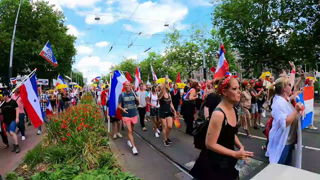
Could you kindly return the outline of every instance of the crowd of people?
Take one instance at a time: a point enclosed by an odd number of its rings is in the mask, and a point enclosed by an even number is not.
[[[284,72],[276,79],[270,74],[258,79],[240,79],[236,76],[228,75],[224,77],[201,83],[190,78],[184,88],[178,88],[178,83],[146,84],[140,83],[138,90],[134,91],[133,85],[126,81],[125,92],[120,93],[118,108],[122,118],[108,117],[108,86],[99,92],[91,92],[102,104],[106,121],[110,118],[112,125],[112,135],[114,139],[121,137],[120,130],[121,124],[125,124],[128,131],[128,139],[127,143],[134,155],[138,154],[138,150],[134,142],[133,134],[134,126],[139,121],[143,131],[147,130],[145,122],[152,120],[154,135],[157,139],[162,132],[164,146],[170,146],[172,142],[169,137],[175,120],[181,119],[185,121],[187,134],[197,137],[197,128],[203,124],[203,120],[207,123],[204,136],[201,141],[204,146],[191,172],[195,179],[207,179],[213,177],[223,179],[235,179],[239,178],[239,172],[235,167],[239,159],[246,161],[253,156],[253,152],[246,151],[237,136],[239,127],[244,129],[248,137],[252,139],[251,130],[253,129],[266,131],[265,126],[261,121],[262,117],[266,117],[267,112],[271,113],[266,145],[262,147],[271,163],[292,165],[292,152],[294,145],[297,141],[297,127],[298,117],[303,108],[303,104],[295,102],[296,98],[302,91],[304,86],[313,86],[313,80],[305,78],[303,70],[297,73],[294,63],[290,63],[292,69],[289,75]],[[318,129],[312,123],[309,129]],[[299,74],[299,78],[295,78],[295,74]],[[235,150],[235,146],[240,150]]]
[[[22,101],[20,97],[20,92],[18,87],[14,92],[10,93],[7,89],[0,93],[0,102],[4,102],[0,108],[0,132],[5,149],[9,148],[8,134],[12,137],[13,141],[13,145],[12,152],[20,153],[20,148],[18,138],[20,135],[22,141],[26,140],[26,130],[25,126],[31,126],[32,124],[25,109]],[[82,94],[82,90],[78,89],[69,89],[57,90],[53,88],[51,89],[44,90],[40,87],[38,87],[38,96],[44,122],[48,124],[47,115],[59,113],[66,110],[71,106],[75,106],[81,98]],[[40,135],[42,132],[42,126],[38,127],[37,135]],[[52,113],[47,111],[50,102],[52,109]]]

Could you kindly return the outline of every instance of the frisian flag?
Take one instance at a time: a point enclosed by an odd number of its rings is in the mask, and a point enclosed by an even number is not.
[[[38,97],[37,84],[37,82],[36,75],[34,75],[28,79],[19,87],[20,91],[20,97],[24,105],[24,107],[31,121],[35,128],[37,128],[42,125],[43,121],[43,114],[42,110],[40,106],[40,101]]]
[[[156,75],[153,69],[152,65],[149,66],[151,66],[152,78],[154,82],[158,80]]]
[[[227,61],[225,57],[225,51],[224,47],[221,42],[220,47],[220,57],[217,68],[216,69],[214,76],[214,79],[220,78],[224,77],[229,70],[228,62]]]
[[[305,109],[305,110],[301,117],[301,128],[303,129],[307,127],[312,124],[312,122],[314,115],[313,116],[314,110],[314,86],[310,86],[308,87],[304,87],[303,93],[299,94],[296,99],[298,101],[296,102],[300,102],[304,105]]]
[[[49,40],[43,48],[41,52],[40,51],[40,56],[41,56],[51,64],[55,67],[58,66],[58,63],[55,58],[54,53],[51,46]]]

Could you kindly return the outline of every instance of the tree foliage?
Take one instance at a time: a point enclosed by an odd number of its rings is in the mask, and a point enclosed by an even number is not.
[[[203,67],[203,56],[205,55],[206,64],[208,71],[212,66],[216,66],[218,59],[218,57],[221,39],[218,34],[215,30],[207,31],[205,27],[193,26],[190,32],[191,36],[185,36],[181,35],[179,31],[175,29],[173,33],[168,33],[163,41],[166,45],[165,54],[166,52],[166,63],[171,66],[177,66],[183,68],[183,76],[187,76],[191,77],[191,73],[198,70]],[[239,69],[236,65],[236,60],[234,55],[234,51],[231,47],[229,43],[223,43],[227,50],[226,57],[230,65],[230,70],[233,71]]]
[[[233,48],[237,50],[242,60],[242,66],[246,69],[254,69],[256,73],[266,68],[271,68],[276,71],[280,71],[283,67],[288,65],[288,61],[294,61],[296,65],[307,64],[313,65],[318,61],[317,54],[319,52],[319,45],[320,35],[319,30],[320,8],[316,1],[310,0],[271,0],[267,1],[263,0],[224,0],[220,7],[216,7],[213,17],[213,22],[214,26],[218,27],[221,37],[225,39],[228,38]]]
[[[48,2],[41,1],[37,1],[37,3],[31,3],[28,1],[23,1],[20,11],[16,32],[13,59],[13,74],[14,78],[18,74],[25,75],[35,68],[38,68],[37,74],[39,78],[45,78],[49,79],[54,78],[59,74],[70,74],[72,64],[74,61],[73,57],[76,53],[74,46],[74,44],[76,37],[66,34],[68,28],[64,25],[65,19],[61,11],[54,11],[52,7],[48,5]],[[0,3],[0,60],[0,65],[1,81],[6,83],[8,76],[10,54],[10,50],[13,28],[20,0],[2,0]],[[58,67],[54,67],[39,55],[40,52],[45,44],[49,40],[53,49],[54,53],[59,65]]]

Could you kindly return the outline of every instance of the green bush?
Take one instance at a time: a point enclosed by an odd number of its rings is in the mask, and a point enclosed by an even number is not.
[[[128,173],[123,173],[118,167],[112,153],[109,149],[108,144],[107,130],[104,126],[104,121],[100,112],[100,108],[94,105],[91,95],[82,97],[80,105],[70,108],[65,112],[59,115],[49,117],[50,122],[47,126],[47,134],[43,142],[27,153],[21,166],[19,173],[27,179],[38,180],[52,180],[61,179],[65,180],[78,179],[108,179],[112,180],[129,179],[135,180],[136,178]],[[16,179],[18,178],[17,174],[8,174],[6,178]],[[21,167],[23,164],[24,168]]]

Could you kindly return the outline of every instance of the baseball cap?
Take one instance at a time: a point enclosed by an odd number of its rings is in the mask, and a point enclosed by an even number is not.
[[[3,92],[3,96],[9,96],[10,94],[10,92],[6,90],[4,91]]]

